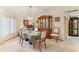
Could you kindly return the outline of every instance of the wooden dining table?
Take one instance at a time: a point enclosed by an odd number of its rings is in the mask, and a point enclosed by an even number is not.
[[[35,43],[38,37],[39,38],[41,36],[41,32],[32,30],[26,30],[22,31],[22,32],[24,36],[25,37],[29,39],[29,42],[33,43],[31,44],[35,44]]]

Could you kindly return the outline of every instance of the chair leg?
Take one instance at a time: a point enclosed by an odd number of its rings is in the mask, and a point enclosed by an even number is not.
[[[41,43],[39,43],[39,49],[41,53]]]
[[[22,48],[23,42],[23,38],[22,41],[21,46]]]
[[[56,37],[56,42],[57,44],[57,40],[58,40]]]
[[[57,36],[56,40],[56,44],[59,38]]]
[[[19,45],[21,42],[21,36],[20,38]]]
[[[33,44],[33,48],[35,48],[35,44]]]
[[[45,48],[47,49],[46,42],[44,41]]]

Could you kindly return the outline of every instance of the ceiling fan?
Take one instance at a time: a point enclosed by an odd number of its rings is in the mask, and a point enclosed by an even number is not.
[[[78,11],[78,9],[75,9],[66,11],[68,13],[74,12]]]

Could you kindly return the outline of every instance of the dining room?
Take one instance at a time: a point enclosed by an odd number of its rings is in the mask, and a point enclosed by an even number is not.
[[[69,33],[70,33],[69,24],[70,18],[75,17],[77,17],[78,20],[78,15],[74,15],[78,13],[79,8],[78,7],[70,6],[3,6],[1,7],[0,8],[0,14],[1,12],[0,17],[0,51],[3,52],[3,51],[10,52],[64,52],[79,51],[79,49],[78,36],[70,36]],[[72,32],[71,33],[72,35]]]

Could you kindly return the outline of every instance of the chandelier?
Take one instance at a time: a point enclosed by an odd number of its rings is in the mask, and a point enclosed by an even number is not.
[[[32,10],[32,6],[29,6],[29,10],[30,10],[29,15],[30,16],[26,18],[29,20],[33,20],[32,13],[31,8]]]

